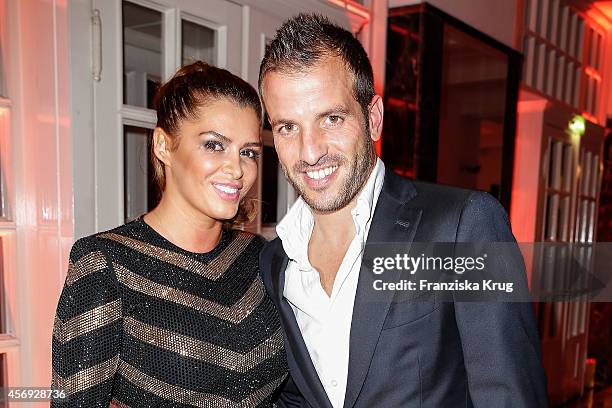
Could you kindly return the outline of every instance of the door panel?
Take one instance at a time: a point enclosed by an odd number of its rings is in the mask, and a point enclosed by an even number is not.
[[[173,75],[177,68],[194,58],[203,59],[239,75],[241,70],[242,7],[229,1],[217,0],[158,0],[154,2],[143,0],[94,0],[92,14],[99,13],[100,41],[93,44],[94,59],[101,62],[100,79],[94,82],[94,111],[95,228],[98,232],[122,224],[126,220],[147,211],[154,202],[145,194],[150,188],[143,184],[149,175],[137,172],[133,164],[143,160],[137,153],[136,145],[142,144],[142,132],[124,132],[125,125],[151,129],[156,125],[155,113],[152,109],[152,98],[159,84]]]

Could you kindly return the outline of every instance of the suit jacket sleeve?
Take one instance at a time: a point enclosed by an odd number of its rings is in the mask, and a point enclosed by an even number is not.
[[[471,400],[475,407],[547,407],[546,380],[541,361],[539,341],[532,304],[528,302],[517,303],[503,302],[455,302],[455,316],[461,339]],[[457,242],[512,242],[518,251],[507,215],[497,200],[487,193],[473,192],[469,197],[462,211],[457,232]],[[524,276],[524,267],[521,259],[521,272]]]
[[[279,308],[277,290],[281,290],[273,282],[271,271],[271,262],[273,250],[273,246],[277,243],[274,241],[266,244],[260,254],[260,269],[263,282],[267,292],[277,308]],[[302,407],[303,398],[297,387],[293,381],[289,372],[288,377],[281,388],[279,393],[278,398],[275,402],[275,406],[279,408],[298,408]]]
[[[293,381],[290,374],[282,387],[278,399],[275,403],[277,408],[303,408],[303,398],[297,387]]]

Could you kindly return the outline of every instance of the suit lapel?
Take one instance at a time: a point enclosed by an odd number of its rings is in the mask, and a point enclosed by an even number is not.
[[[309,354],[292,309],[290,305],[283,295],[283,291],[285,279],[285,273],[288,263],[288,258],[282,249],[282,245],[277,245],[279,246],[273,258],[271,267],[274,288],[276,293],[279,306],[280,317],[283,323],[287,339],[287,358],[289,367],[293,380],[301,391],[304,397],[312,407],[321,408],[333,408],[323,387]]]
[[[344,408],[353,407],[364,383],[382,328],[385,319],[394,295],[394,291],[381,291],[373,300],[373,281],[378,278],[362,264],[353,311],[353,318],[351,327],[348,378],[344,404]],[[400,178],[391,172],[387,171],[383,188],[378,200],[368,236],[367,244],[390,242],[402,242],[406,244],[406,251],[413,240],[420,220],[422,209],[410,207],[410,201],[416,194],[414,187],[409,181]],[[397,281],[398,271],[394,271],[395,276],[390,276],[390,281]],[[364,253],[363,259],[370,259],[369,253]]]

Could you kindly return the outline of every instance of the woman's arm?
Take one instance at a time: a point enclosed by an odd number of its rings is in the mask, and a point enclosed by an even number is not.
[[[71,250],[69,268],[66,280],[59,302],[54,324],[52,348],[53,387],[65,391],[67,399],[52,401],[51,407],[108,407],[112,397],[112,386],[119,359],[121,343],[122,304],[112,264],[100,245],[97,237],[88,237],[77,241]]]

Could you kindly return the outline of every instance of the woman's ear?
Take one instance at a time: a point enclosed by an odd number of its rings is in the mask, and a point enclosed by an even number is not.
[[[154,130],[152,142],[153,142],[153,151],[156,157],[163,163],[167,166],[171,166],[171,156],[170,151],[171,141],[170,137],[166,134],[164,130],[158,127],[157,126]]]

